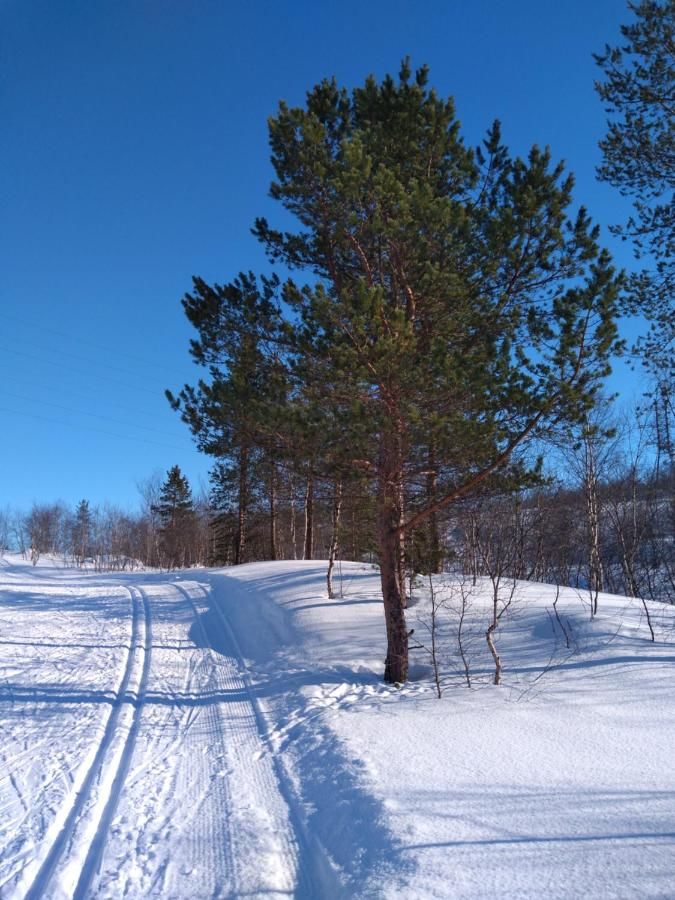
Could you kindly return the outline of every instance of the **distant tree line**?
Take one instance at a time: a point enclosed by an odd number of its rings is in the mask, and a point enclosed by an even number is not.
[[[407,581],[416,575],[451,570],[477,577],[487,574],[485,553],[507,545],[503,576],[582,588],[596,594],[601,591],[675,603],[675,460],[669,436],[673,420],[672,405],[662,409],[654,400],[610,427],[610,413],[597,414],[542,449],[554,461],[537,486],[493,489],[489,484],[472,497],[438,514],[431,528],[427,522],[414,529],[405,545],[404,567]],[[264,489],[270,484],[261,479],[248,494],[243,521],[234,469],[227,475],[221,462],[213,470],[211,563],[221,565],[276,559],[378,560],[375,490],[367,480],[336,485],[332,479],[285,465],[276,464],[274,496]]]
[[[63,502],[35,503],[29,511],[24,513],[7,509],[0,511],[0,548],[18,551],[35,564],[44,556],[58,557],[68,564],[104,571],[123,571],[145,566],[164,568],[184,567],[207,563],[213,556],[212,508],[206,498],[193,496],[187,480],[176,466],[169,471],[164,482],[157,475],[139,485],[142,501],[140,510],[131,512],[110,504],[94,507],[85,498],[73,508]]]
[[[450,570],[475,579],[488,575],[499,559],[500,576],[576,587],[595,597],[602,591],[675,604],[675,459],[671,438],[673,407],[660,396],[610,428],[611,414],[596,415],[544,450],[554,460],[555,472],[532,486],[483,490],[437,515],[432,529],[427,522],[413,530],[405,545],[404,576],[408,584],[418,575]],[[131,513],[109,504],[94,508],[84,499],[73,508],[62,502],[36,503],[28,512],[0,511],[0,549],[16,549],[34,562],[49,554],[69,564],[104,571],[129,570],[144,566],[166,569],[196,565],[221,566],[263,560],[290,559],[328,559],[328,593],[333,593],[333,570],[340,559],[377,562],[376,495],[368,479],[337,482],[303,466],[266,461],[267,478],[251,479],[242,518],[237,472],[219,461],[213,469],[211,494],[195,496],[178,466],[140,484],[141,508]],[[262,460],[253,454],[251,462],[255,472]]]

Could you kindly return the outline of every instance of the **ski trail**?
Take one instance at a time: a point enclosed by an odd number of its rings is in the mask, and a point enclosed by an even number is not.
[[[99,836],[101,821],[106,817],[108,805],[114,804],[116,786],[118,795],[123,780],[124,766],[131,752],[135,732],[134,725],[138,717],[138,699],[143,690],[149,667],[149,608],[142,595],[134,589],[124,587],[130,596],[132,607],[131,641],[122,678],[105,724],[102,738],[97,748],[93,748],[75,778],[70,796],[72,800],[60,810],[45,837],[46,853],[25,870],[19,888],[19,893],[25,893],[25,900],[40,900],[45,897],[71,897],[79,883],[84,864],[88,875],[98,852],[93,846]]]
[[[200,628],[192,600],[172,583],[154,584],[147,591],[153,610],[153,661],[133,755],[115,813],[109,825],[100,865],[86,896],[187,898],[235,896],[238,867],[232,848],[229,820],[232,804],[228,789],[226,753],[218,707],[218,662],[201,639],[192,640]]]
[[[237,665],[237,675],[242,684],[253,715],[263,756],[271,761],[271,769],[278,790],[286,805],[298,850],[298,881],[295,893],[296,898],[311,900],[319,897],[332,900],[346,896],[344,888],[331,864],[326,850],[307,827],[300,803],[295,793],[290,777],[280,756],[275,752],[269,725],[260,704],[245,661],[234,632],[227,617],[219,605],[216,596],[211,593],[212,604]],[[201,589],[207,597],[207,590]]]
[[[226,747],[229,766],[227,777],[230,794],[230,837],[238,870],[234,895],[266,893],[281,896],[292,892],[296,896],[306,896],[306,873],[300,865],[300,843],[289,813],[289,808],[266,750],[249,693],[241,677],[241,666],[232,647],[219,641],[217,650],[214,641],[187,590],[179,585],[173,585],[189,598],[195,611],[198,628],[207,648],[217,661],[215,675],[224,700],[215,707]],[[195,586],[204,600],[211,600],[209,594],[200,584]],[[333,894],[311,892],[311,896],[333,897]]]
[[[300,815],[291,811],[241,673],[241,664],[203,586],[189,580],[154,585],[147,590],[153,607],[153,663],[134,754],[115,815],[109,825],[100,870],[91,883],[87,897],[210,898],[261,896],[287,900],[288,896],[329,900],[340,895],[328,878],[319,879],[294,820]]]
[[[147,596],[141,589],[132,588],[132,593],[137,590],[141,598],[145,626],[144,631],[143,664],[136,700],[132,705],[132,719],[125,737],[120,742],[119,756],[108,799],[104,807],[88,851],[72,900],[84,900],[103,853],[106,837],[115,812],[130,764],[140,724],[142,707],[151,664],[152,630],[150,610]]]
[[[116,621],[130,636],[125,654],[116,659],[118,687],[96,692],[103,705],[92,742],[80,756],[65,796],[36,849],[36,858],[26,864],[11,896],[35,900],[86,900],[93,897],[212,898],[255,896],[332,900],[345,894],[321,844],[309,834],[298,799],[283,761],[276,755],[272,736],[229,622],[206,585],[190,580],[168,583],[153,579],[142,585],[115,585],[128,594]],[[76,688],[87,704],[89,674],[85,666],[71,670],[81,683]]]
[[[225,851],[224,859],[232,886],[232,893],[236,892],[236,886],[242,884],[242,874],[239,860],[237,857],[232,830],[228,829],[225,835],[220,834],[220,842],[224,839]],[[217,758],[221,763],[219,775],[223,776],[228,771],[224,763],[226,759],[226,741],[217,705],[213,704],[207,709],[207,714],[218,751]],[[195,602],[188,590],[178,585],[173,586],[188,601],[194,616],[195,625],[202,639],[204,646],[209,647],[209,658],[212,674],[215,670],[215,663],[212,655],[214,651],[210,644],[208,637]],[[217,782],[214,786],[218,792],[224,819],[227,820],[228,812],[234,806],[228,777],[218,777]],[[186,723],[186,727],[190,727],[194,719],[190,718]]]

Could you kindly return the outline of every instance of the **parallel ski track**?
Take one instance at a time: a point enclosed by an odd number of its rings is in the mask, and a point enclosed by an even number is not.
[[[82,897],[95,870],[101,850],[101,837],[114,813],[131,755],[140,717],[140,707],[149,671],[151,634],[150,613],[146,597],[140,590],[121,585],[128,592],[132,603],[132,624],[130,645],[122,678],[106,723],[101,741],[92,763],[75,791],[71,806],[62,825],[25,894],[25,900],[41,900],[48,895],[50,882],[65,851],[72,843],[80,820],[85,813],[93,788],[107,767],[106,758],[114,742],[118,728],[118,720],[125,703],[134,701],[134,712],[121,755],[118,761],[111,794],[105,806],[89,849],[76,890],[76,897]],[[143,668],[136,697],[132,701],[127,694],[138,650],[142,645],[144,653]]]
[[[141,751],[140,758],[133,757],[130,767],[132,778],[127,780],[117,811],[120,821],[125,822],[122,844],[111,842],[110,853],[104,848],[99,871],[90,884],[90,896],[113,897],[232,897],[240,895],[231,887],[237,880],[237,863],[232,848],[232,835],[229,823],[232,804],[227,778],[215,778],[208,766],[222,768],[226,745],[221,717],[215,704],[193,705],[193,683],[197,681],[195,700],[202,689],[216,688],[218,663],[213,653],[203,654],[186,642],[189,660],[183,670],[182,660],[176,659],[170,669],[163,667],[162,653],[174,639],[174,604],[181,603],[178,621],[182,621],[184,609],[190,609],[205,648],[209,646],[194,603],[187,590],[168,582],[148,590],[153,607],[154,658],[147,688],[147,700],[136,750]],[[187,866],[218,874],[212,885],[195,881],[187,888],[184,879],[186,874],[171,850],[169,832],[178,832],[189,838],[192,856],[184,861]],[[200,736],[203,731],[212,736],[211,757],[204,756],[205,747]],[[212,807],[204,818],[199,814],[205,802]],[[188,798],[189,809],[181,810],[181,798]],[[183,820],[186,815],[192,819],[187,829]],[[155,703],[163,695],[169,702]],[[184,679],[181,687],[177,684],[176,677]],[[120,847],[125,848],[120,860]]]
[[[299,851],[298,868],[298,882],[294,897],[310,900],[320,897],[324,900],[336,900],[347,897],[346,892],[330,862],[327,851],[308,828],[290,778],[281,757],[275,752],[266,716],[261,707],[238,641],[226,615],[220,607],[213,591],[211,597],[213,607],[235,654],[241,679],[253,712],[260,739],[264,747],[268,750],[280,792],[288,809],[290,822]],[[201,586],[205,599],[209,597],[209,592]]]
[[[131,724],[128,731],[112,785],[109,797],[99,821],[95,836],[91,843],[72,900],[83,900],[98,869],[103,853],[106,837],[113,819],[130,765],[141,719],[143,703],[150,671],[152,644],[152,626],[149,602],[145,592],[139,588],[132,588],[130,592],[138,591],[142,603],[144,622],[144,653],[143,666]]]

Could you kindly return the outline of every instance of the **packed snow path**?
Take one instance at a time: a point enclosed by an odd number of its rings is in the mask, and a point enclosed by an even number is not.
[[[270,752],[266,722],[248,683],[245,667],[225,616],[200,583],[169,577],[142,585],[131,579],[103,577],[4,565],[4,588],[16,591],[11,630],[16,668],[9,687],[6,670],[0,689],[3,702],[2,767],[8,774],[1,797],[4,822],[0,834],[12,836],[9,845],[2,847],[0,895],[31,898],[138,897],[318,896],[327,885],[314,849],[309,853],[283,768]]]

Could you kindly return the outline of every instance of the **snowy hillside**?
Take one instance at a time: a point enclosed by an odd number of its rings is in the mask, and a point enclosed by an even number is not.
[[[224,570],[102,575],[0,558],[0,894],[1,898],[132,897],[475,898],[672,897],[675,866],[675,690],[675,609],[651,606],[656,641],[652,644],[640,602],[600,595],[597,619],[590,621],[588,598],[565,588],[554,612],[555,588],[519,583],[494,638],[504,667],[501,686],[492,685],[493,662],[485,641],[491,586],[436,581],[442,699],[437,700],[427,648],[414,650],[411,682],[401,689],[381,684],[385,641],[377,571],[363,564],[341,564],[338,600],[326,599],[324,565],[319,562],[260,563]],[[419,585],[408,615],[414,642],[431,645],[429,587]]]

